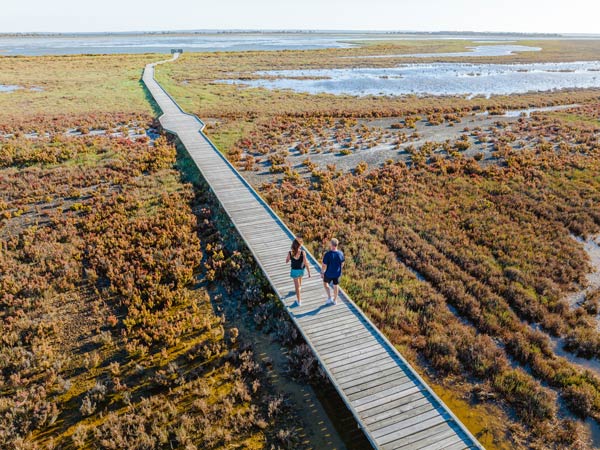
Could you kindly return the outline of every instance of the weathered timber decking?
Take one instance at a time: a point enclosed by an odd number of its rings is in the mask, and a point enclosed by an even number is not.
[[[143,81],[163,112],[160,121],[163,128],[177,136],[186,149],[283,303],[287,306],[291,317],[365,434],[376,449],[450,449],[483,448],[392,345],[342,290],[340,295],[341,303],[335,306],[325,306],[325,296],[316,259],[309,255],[314,277],[303,281],[303,303],[301,307],[288,308],[295,302],[293,286],[285,260],[293,235],[283,222],[225,158],[202,132],[204,125],[198,118],[184,112],[154,79],[154,64],[149,64],[144,71]]]

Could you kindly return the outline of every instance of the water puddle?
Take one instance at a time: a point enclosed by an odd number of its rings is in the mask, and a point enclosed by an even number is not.
[[[593,448],[600,448],[600,425],[595,420],[589,417],[584,421],[584,426],[590,434],[592,442]]]
[[[6,85],[0,84],[0,93],[10,93],[19,90],[26,89],[22,86],[16,85]],[[44,89],[38,86],[34,86],[26,90],[33,92],[42,92]]]
[[[568,105],[560,105],[545,107],[541,107],[522,109],[508,110],[503,114],[498,115],[494,117],[510,117],[512,118],[524,116],[526,117],[530,117],[532,113],[541,112],[548,112],[565,110],[582,106],[578,104],[570,104]],[[486,111],[481,113],[477,113],[476,116],[488,116],[490,112]]]
[[[23,88],[22,86],[14,85],[4,85],[0,84],[0,93],[13,92],[20,89],[24,89]]]

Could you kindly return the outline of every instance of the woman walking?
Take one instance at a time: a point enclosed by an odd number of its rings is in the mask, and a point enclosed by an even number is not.
[[[297,301],[297,306],[301,305],[301,288],[302,280],[306,268],[309,279],[311,276],[310,269],[305,251],[302,248],[303,239],[296,237],[292,244],[291,249],[288,253],[286,260],[286,264],[291,262],[291,270],[290,275],[294,282],[295,290]]]

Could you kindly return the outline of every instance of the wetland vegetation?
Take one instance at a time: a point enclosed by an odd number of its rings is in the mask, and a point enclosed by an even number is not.
[[[207,132],[227,155],[318,255],[323,241],[331,235],[340,236],[350,257],[343,285],[367,313],[452,404],[461,405],[455,412],[488,448],[589,448],[600,417],[600,373],[578,364],[575,356],[597,359],[598,325],[595,290],[589,291],[580,305],[570,306],[566,295],[587,285],[586,277],[593,269],[581,244],[571,237],[586,239],[600,233],[599,92],[596,88],[471,98],[411,96],[387,97],[311,94],[214,84],[225,75],[252,80],[258,71],[357,67],[390,67],[399,61],[331,57],[352,54],[357,49],[335,49],[324,56],[324,51],[225,55],[217,61],[209,55],[184,55],[177,65],[160,67],[159,77],[185,109],[210,119]],[[481,62],[523,63],[598,60],[600,42],[565,43],[549,42],[520,42],[543,50],[500,57],[496,62],[477,57]],[[570,105],[564,109],[503,117],[509,109]],[[360,48],[363,54],[400,53],[392,42]],[[452,42],[437,43],[434,51],[457,51]],[[563,341],[560,351],[554,351],[556,338]]]
[[[273,304],[248,255],[229,252],[213,222],[216,205],[204,194],[181,182],[179,173],[173,169],[176,149],[162,136],[149,146],[147,139],[131,140],[121,137],[94,136],[83,138],[55,136],[34,140],[17,136],[1,142],[0,175],[3,250],[0,257],[2,304],[0,446],[5,448],[219,448],[234,446],[245,448],[302,447],[301,422],[285,397],[270,385],[268,365],[254,354],[251,339],[230,325],[218,311],[227,298],[243,296],[254,305]],[[246,284],[242,290],[237,284],[240,278]]]
[[[596,88],[482,97],[363,97],[245,88],[215,82],[228,77],[256,79],[256,71],[387,67],[424,60],[399,54],[462,52],[476,43],[463,40],[371,41],[346,48],[278,52],[260,51],[184,54],[177,63],[158,67],[156,76],[183,107],[208,122],[207,133],[317,255],[329,235],[341,237],[348,260],[343,286],[487,448],[591,448],[591,435],[600,421],[600,373],[579,363],[577,358],[600,359],[599,296],[588,275],[594,270],[582,244],[600,233],[600,93]],[[297,380],[322,379],[319,368],[266,285],[248,253],[233,238],[223,215],[200,181],[190,176],[186,160],[157,128],[153,106],[139,80],[143,66],[164,54],[0,58],[0,84],[25,87],[0,96],[0,448],[315,448],[309,425],[293,396],[274,380],[273,370],[286,370]],[[517,44],[543,49],[500,56],[470,56],[469,63],[533,64],[599,60],[600,41],[521,40]],[[571,105],[567,108],[504,118],[506,110]],[[254,332],[263,333],[277,345],[252,346]],[[432,62],[458,62],[457,57],[437,55]],[[265,358],[261,350],[282,351],[287,354]],[[567,301],[572,292],[585,292],[579,302]],[[385,54],[387,58],[360,58]]]
[[[3,76],[18,65],[21,77],[45,83],[38,64],[51,68],[44,92],[15,91],[2,113],[0,134],[0,447],[17,449],[216,448],[345,448],[343,443],[309,384],[314,379],[328,387],[304,343],[293,329],[243,245],[239,243],[215,201],[201,181],[189,171],[185,156],[159,130],[138,80],[142,68],[133,65],[155,57],[147,55],[132,63],[126,57],[1,58]],[[84,92],[85,79],[61,81],[70,70],[85,72],[109,61],[113,78]],[[129,99],[118,105],[109,95]],[[355,431],[348,439],[361,442]],[[44,106],[52,98],[59,104]]]

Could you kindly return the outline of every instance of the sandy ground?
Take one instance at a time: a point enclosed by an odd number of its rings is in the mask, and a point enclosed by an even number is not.
[[[600,289],[600,235],[590,236],[585,240],[579,237],[571,236],[576,240],[583,245],[583,247],[589,257],[593,272],[586,275],[588,285],[580,290],[570,294],[566,298],[569,304],[573,307],[580,306],[583,302],[587,293],[595,290]],[[599,322],[599,329],[600,327],[600,320]]]
[[[368,143],[358,150],[346,155],[340,153],[340,145],[334,145],[334,151],[322,153],[311,152],[303,155],[294,148],[287,148],[289,155],[287,159],[291,167],[303,175],[307,176],[311,173],[302,163],[308,158],[321,169],[325,169],[328,165],[335,164],[337,169],[346,172],[352,171],[360,162],[364,161],[372,168],[382,166],[387,160],[410,162],[411,156],[406,149],[411,146],[419,148],[426,142],[442,143],[448,140],[455,141],[465,134],[470,135],[470,131],[464,131],[466,127],[470,130],[479,127],[487,134],[491,134],[496,127],[498,122],[505,122],[509,123],[517,121],[518,117],[474,115],[462,118],[462,122],[451,126],[446,123],[439,125],[431,125],[425,120],[418,121],[414,129],[408,128],[397,130],[392,129],[391,125],[399,121],[395,118],[389,118],[373,120],[360,120],[359,125],[363,124],[371,128],[380,129],[384,137],[381,143],[370,147]],[[468,136],[472,146],[467,150],[461,153],[465,156],[472,156],[478,153],[484,154],[481,164],[491,163],[493,146],[492,142],[481,142],[472,136]],[[272,174],[269,170],[271,165],[266,159],[258,164],[258,171],[244,173],[251,183],[256,184],[281,178],[281,174]],[[410,138],[397,149],[395,143],[399,132],[405,133]],[[410,137],[416,132],[419,137]]]

